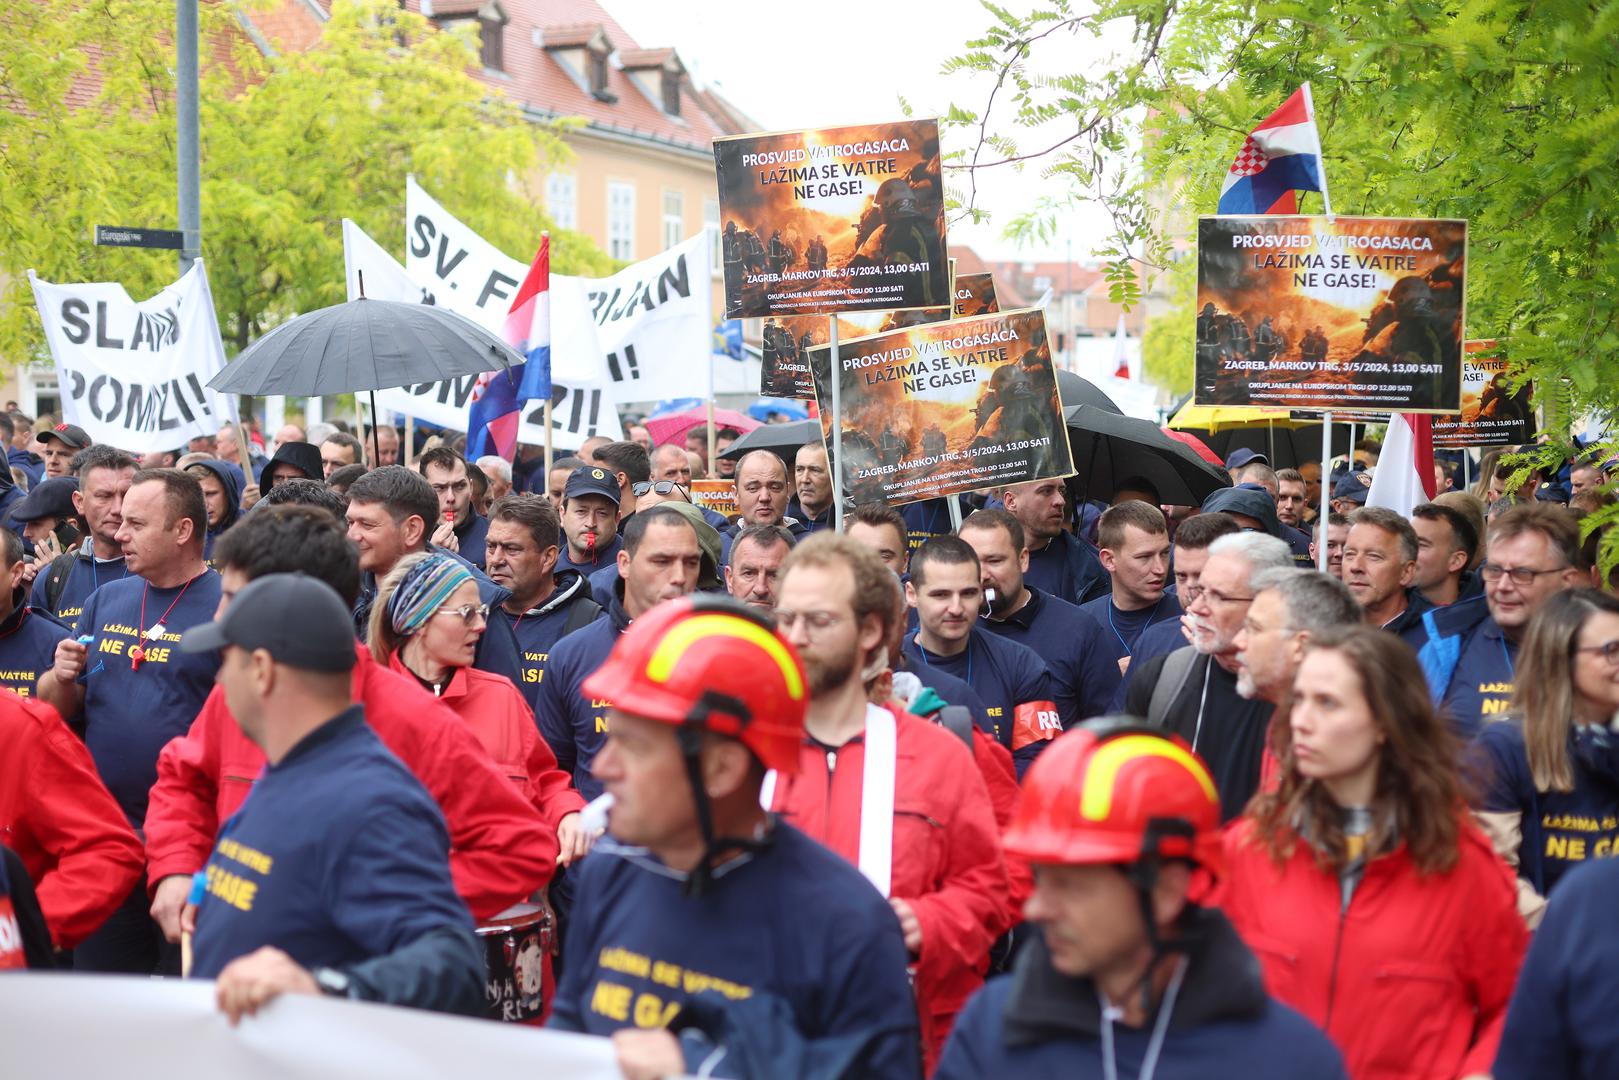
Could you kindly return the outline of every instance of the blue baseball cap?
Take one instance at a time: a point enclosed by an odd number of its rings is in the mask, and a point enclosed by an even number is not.
[[[570,473],[565,486],[564,495],[565,500],[587,495],[596,495],[609,499],[615,507],[619,505],[621,490],[614,474],[598,466],[584,465]]]

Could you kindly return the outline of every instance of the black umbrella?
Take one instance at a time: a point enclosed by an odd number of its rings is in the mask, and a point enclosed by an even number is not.
[[[718,455],[721,459],[736,460],[752,450],[770,450],[787,460],[790,468],[798,448],[809,442],[820,442],[823,437],[821,421],[816,419],[777,424],[765,424],[744,434]]]
[[[1058,370],[1055,375],[1061,399],[1065,409],[1081,405],[1089,405],[1116,415],[1123,415],[1121,409],[1099,388],[1088,380],[1067,370]]]
[[[1246,448],[1265,454],[1274,469],[1297,468],[1301,463],[1321,461],[1322,429],[1320,423],[1293,428],[1284,426],[1267,427],[1226,428],[1216,433],[1190,431],[1224,459],[1228,459],[1237,448]],[[1349,454],[1351,426],[1346,423],[1334,423],[1332,455]]]
[[[1127,478],[1139,476],[1149,480],[1157,489],[1164,504],[1197,506],[1212,492],[1231,483],[1224,472],[1204,460],[1188,446],[1168,437],[1151,421],[1119,415],[1083,403],[1064,410],[1073,457],[1085,499],[1093,495],[1111,496]]]
[[[384,389],[442,381],[504,369],[523,363],[525,359],[499,338],[472,321],[442,307],[362,298],[300,315],[274,328],[237,356],[209,385],[224,394],[317,396]]]

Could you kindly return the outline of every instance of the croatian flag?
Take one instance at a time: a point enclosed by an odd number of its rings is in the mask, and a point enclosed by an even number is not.
[[[549,299],[549,236],[545,237],[515,297],[503,328],[503,339],[527,359],[509,370],[481,374],[473,390],[468,422],[468,461],[490,453],[512,461],[515,452],[523,405],[530,400],[550,398],[551,390]]]
[[[1252,131],[1231,165],[1223,185],[1217,208],[1217,214],[1288,214],[1297,213],[1296,191],[1321,191],[1327,214],[1331,214],[1321,148],[1309,85],[1305,84],[1292,94],[1285,103]]]
[[[1368,506],[1385,507],[1409,518],[1415,506],[1432,500],[1436,494],[1437,481],[1432,442],[1432,416],[1427,414],[1398,413],[1391,416],[1366,502]]]

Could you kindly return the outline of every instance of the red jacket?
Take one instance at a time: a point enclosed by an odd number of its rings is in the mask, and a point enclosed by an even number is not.
[[[564,816],[581,810],[586,802],[573,786],[570,775],[561,771],[548,744],[540,737],[533,710],[507,677],[470,668],[457,669],[439,699],[455,712],[473,733],[502,773],[515,783],[523,796],[534,806],[553,833]],[[391,659],[390,668],[408,679],[415,679],[396,652]]]
[[[1490,1072],[1518,971],[1529,938],[1516,908],[1513,875],[1470,821],[1463,821],[1457,865],[1448,873],[1419,876],[1404,845],[1370,861],[1345,910],[1337,874],[1317,866],[1312,849],[1302,840],[1280,867],[1253,837],[1251,821],[1240,819],[1226,832],[1226,870],[1221,889],[1223,909],[1261,962],[1268,991],[1324,1029],[1342,1051],[1354,1080],[1442,1080]]]
[[[0,691],[0,841],[17,852],[32,879],[42,911],[56,947],[70,950],[90,935],[124,901],[139,879],[143,861],[139,839],[97,773],[87,749],[50,706],[22,699],[10,691]]]
[[[1021,790],[1017,782],[1014,762],[1010,752],[990,735],[974,724],[972,735],[974,759],[984,779],[993,807],[997,824],[1002,835],[1009,829],[1017,811]],[[1009,886],[1007,901],[1009,927],[1023,923],[1023,908],[1033,888],[1032,871],[1027,861],[1002,852]]]
[[[928,1070],[942,1048],[956,1013],[982,982],[991,944],[1008,926],[1007,885],[994,809],[984,782],[967,749],[954,734],[891,706],[896,718],[896,779],[890,896],[910,902],[922,929],[922,944],[916,967],[916,986]],[[859,735],[838,752],[835,770],[829,770],[828,753],[809,740],[800,753],[800,772],[777,779],[771,809],[851,862],[857,862],[865,739]]]
[[[462,721],[415,681],[382,668],[358,642],[353,691],[378,737],[422,783],[443,811],[451,838],[450,866],[457,890],[477,920],[487,919],[548,885],[559,850],[555,834],[507,780]],[[170,742],[161,753],[146,822],[149,887],[171,874],[190,875],[206,863],[221,825],[242,804],[266,763],[262,751],[242,734],[216,686],[187,734]]]

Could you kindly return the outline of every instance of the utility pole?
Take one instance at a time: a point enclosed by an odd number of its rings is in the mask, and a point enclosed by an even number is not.
[[[201,255],[200,182],[198,44],[198,0],[176,0],[176,95],[178,166],[178,218],[183,240],[179,258],[179,268],[182,276]]]

